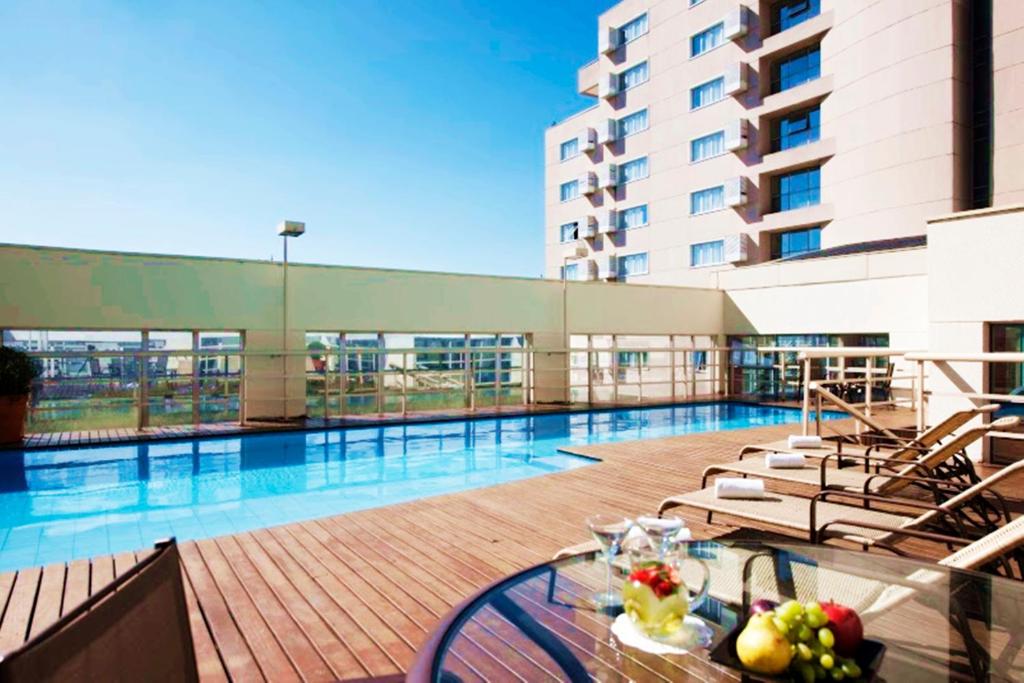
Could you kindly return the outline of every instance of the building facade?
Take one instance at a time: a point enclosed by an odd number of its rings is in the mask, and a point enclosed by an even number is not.
[[[625,0],[598,17],[598,58],[578,71],[578,92],[595,98],[595,105],[550,127],[545,135],[546,277],[557,278],[565,267],[569,279],[615,279],[641,283],[699,285],[713,281],[715,272],[852,245],[869,249],[923,242],[927,217],[1015,201],[1024,196],[1021,108],[1024,96],[1020,30],[1024,23],[1024,4],[1009,0]]]

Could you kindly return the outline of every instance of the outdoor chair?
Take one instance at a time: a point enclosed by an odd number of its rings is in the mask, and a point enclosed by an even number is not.
[[[154,552],[20,647],[0,658],[0,683],[35,681],[197,681],[198,677],[178,549],[172,539],[157,544]]]

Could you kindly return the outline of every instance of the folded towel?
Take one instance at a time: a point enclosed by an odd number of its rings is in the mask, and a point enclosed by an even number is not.
[[[765,491],[764,481],[760,479],[728,478],[718,478],[715,482],[715,492],[716,498],[725,499],[760,499],[764,497]]]
[[[822,440],[820,436],[816,436],[790,435],[788,438],[788,448],[822,448]]]
[[[684,526],[677,533],[675,537],[675,541],[679,542],[683,542],[692,540],[692,532],[688,528]]]
[[[765,463],[766,467],[774,469],[799,469],[803,467],[805,463],[805,458],[803,454],[799,453],[781,453],[773,452],[765,454]]]

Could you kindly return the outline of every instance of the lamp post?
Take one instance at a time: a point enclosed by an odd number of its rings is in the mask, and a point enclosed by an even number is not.
[[[568,329],[567,316],[567,267],[569,262],[584,258],[588,255],[587,247],[577,241],[571,253],[563,255],[561,272],[562,288],[562,332],[564,355],[566,366],[566,370],[564,378],[564,404],[569,405],[571,396],[570,392],[571,376],[570,337]]]
[[[282,309],[283,313],[282,328],[282,364],[283,368],[282,377],[282,419],[287,421],[288,389],[288,284],[288,250],[287,246],[289,237],[299,237],[305,233],[305,222],[285,220],[278,224],[277,231],[283,240],[282,299],[283,304]]]

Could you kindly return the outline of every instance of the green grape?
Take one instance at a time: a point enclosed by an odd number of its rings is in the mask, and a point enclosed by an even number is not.
[[[825,648],[833,648],[835,641],[834,635],[828,628],[821,628],[818,632],[818,639]]]
[[[816,677],[814,668],[809,664],[805,662],[802,662],[797,665],[797,670],[804,683],[813,683]]]
[[[813,633],[811,629],[806,625],[804,625],[799,628],[798,634],[798,639],[801,641],[808,641],[812,639]]]
[[[811,660],[814,656],[812,650],[805,643],[800,643],[795,646],[796,648],[797,655],[802,661],[806,662]]]
[[[833,655],[827,653],[823,654],[819,657],[819,662],[823,669],[828,670],[832,669],[834,665],[834,659]]]
[[[822,612],[815,613],[813,612],[808,612],[805,620],[807,625],[812,628],[816,629],[821,627],[828,623],[828,617]]]
[[[841,668],[846,675],[851,678],[860,678],[862,671],[858,664],[853,660],[848,660],[843,663]]]
[[[837,681],[844,680],[845,676],[841,669],[835,668],[830,671],[831,678]]]
[[[789,630],[789,626],[780,616],[776,616],[772,618],[773,624],[781,634],[785,636]]]
[[[791,644],[790,648],[791,658],[795,657],[797,653],[797,649],[796,645]]]
[[[789,600],[781,605],[778,609],[779,615],[788,620],[792,620],[803,613],[803,606],[798,602],[794,600]]]
[[[821,664],[815,664],[814,666],[815,676],[817,680],[822,680],[826,678],[828,674],[824,668],[819,665]]]
[[[824,614],[823,608],[822,608],[820,603],[816,601],[812,601],[805,603],[804,608],[806,613],[813,614]]]

